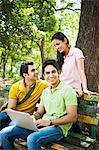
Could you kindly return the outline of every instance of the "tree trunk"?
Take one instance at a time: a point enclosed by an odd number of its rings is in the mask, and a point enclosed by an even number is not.
[[[44,62],[44,37],[43,36],[41,40],[40,51],[41,55],[42,65]]]
[[[5,78],[6,66],[6,61],[7,63],[6,56],[6,51],[3,51],[1,57],[2,69],[3,71],[2,76],[3,80]]]
[[[99,0],[82,0],[81,5],[81,10],[80,25],[79,30],[78,37],[76,45],[84,52],[85,58],[85,70],[87,78],[88,84],[88,88],[93,91],[98,91],[99,85]]]

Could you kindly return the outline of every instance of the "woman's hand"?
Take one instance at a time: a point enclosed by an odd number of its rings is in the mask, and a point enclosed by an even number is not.
[[[83,93],[90,95],[88,96],[95,95],[99,96],[99,94],[97,92],[93,92],[86,89],[82,91],[85,92]]]
[[[44,126],[49,126],[50,124],[50,120],[39,119],[35,121],[35,122],[37,126],[37,127]]]
[[[82,96],[83,94],[82,90],[80,90],[76,89],[76,94],[78,98]]]
[[[87,89],[83,89],[83,92],[89,96],[91,95],[91,91],[90,91]]]

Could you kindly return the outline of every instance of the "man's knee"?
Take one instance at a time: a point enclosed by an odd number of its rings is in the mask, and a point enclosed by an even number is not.
[[[11,132],[14,126],[8,126],[10,127],[3,128],[0,132],[0,142],[4,141],[4,140],[8,139],[9,135],[11,135]]]
[[[34,142],[35,144],[38,139],[37,132],[35,132],[31,134],[27,137],[27,142],[28,144]]]
[[[6,112],[0,112],[0,131],[5,127],[9,125],[9,123],[11,120],[7,114]]]
[[[2,143],[6,138],[6,134],[3,132],[3,128],[0,132],[0,143]]]

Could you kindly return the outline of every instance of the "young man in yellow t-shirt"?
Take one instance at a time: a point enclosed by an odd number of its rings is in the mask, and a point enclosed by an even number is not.
[[[26,112],[30,114],[32,114],[35,108],[36,103],[38,102],[41,95],[43,91],[47,86],[48,88],[48,84],[45,81],[41,80],[38,79],[38,72],[36,68],[35,67],[33,62],[24,62],[26,63],[22,63],[20,69],[20,74],[23,78],[23,79],[19,81],[12,85],[11,89],[10,90],[9,95],[8,108],[13,109],[19,111]],[[0,112],[0,130],[5,127],[8,126],[11,120],[10,119],[6,112]],[[20,102],[25,96],[28,92],[32,86],[34,86],[35,84],[35,87],[32,93],[28,99],[24,102],[20,103]]]

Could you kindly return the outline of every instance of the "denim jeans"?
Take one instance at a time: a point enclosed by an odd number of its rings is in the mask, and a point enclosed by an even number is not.
[[[18,127],[14,125],[15,126],[10,126],[3,129],[0,133],[0,141],[2,144],[3,149],[6,150],[6,149],[9,150],[15,150],[14,144],[14,140],[17,138],[21,138],[25,140],[27,139],[28,150],[39,150],[43,149],[41,147],[42,145],[52,141],[58,141],[63,138],[63,134],[61,130],[58,126],[54,126],[46,128],[45,128],[38,130],[40,131],[34,132],[33,131]]]
[[[11,120],[9,116],[8,116],[6,112],[0,112],[0,131],[4,128],[8,126]]]
[[[27,140],[28,150],[39,150],[43,149],[41,148],[43,145],[53,141],[58,141],[62,139],[63,138],[63,134],[61,129],[59,129],[61,128],[57,126],[54,126],[50,127],[41,129],[37,132],[32,133],[28,136]]]
[[[21,138],[25,140],[27,139],[28,135],[32,133],[33,131],[19,127],[15,126],[16,125],[12,125],[10,126],[9,126],[5,128],[0,131],[0,143],[2,143],[3,150],[15,150],[14,142],[16,138]]]

